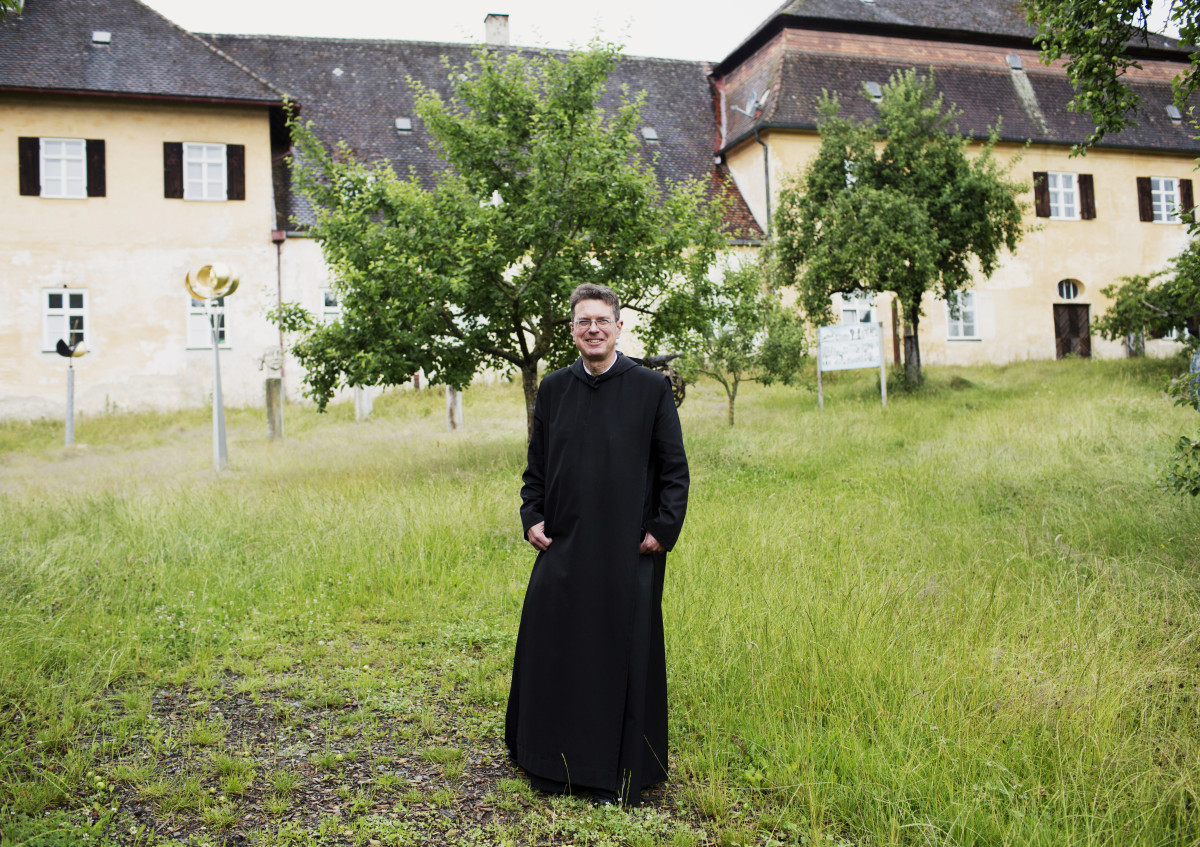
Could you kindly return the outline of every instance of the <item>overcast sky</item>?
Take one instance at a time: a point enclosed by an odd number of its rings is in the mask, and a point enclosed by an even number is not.
[[[142,0],[179,25],[196,32],[297,35],[471,43],[483,42],[485,16],[490,12],[510,15],[510,40],[514,45],[559,48],[584,45],[596,35],[623,45],[627,54],[681,59],[719,61],[727,56],[782,4],[783,0],[619,0],[426,0],[335,0],[269,0]]]
[[[785,0],[568,0],[392,0],[186,0],[142,0],[176,23],[194,32],[295,35],[410,40],[477,44],[483,40],[483,19],[490,12],[510,15],[510,40],[514,45],[559,48],[584,45],[596,35],[623,45],[627,54],[679,59],[721,61],[779,7]],[[1166,0],[1156,0],[1156,11],[1165,10]]]

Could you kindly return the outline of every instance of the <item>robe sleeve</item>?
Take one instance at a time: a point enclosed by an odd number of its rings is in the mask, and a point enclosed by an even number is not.
[[[545,433],[543,404],[544,400],[544,392],[540,386],[535,403],[532,429],[528,446],[527,459],[527,466],[522,478],[523,482],[521,493],[522,505],[520,511],[523,526],[522,537],[527,538],[528,529],[544,520],[545,472]]]
[[[670,388],[669,381],[664,377],[652,434],[652,451],[656,459],[659,492],[657,513],[647,521],[645,527],[666,550],[670,551],[678,540],[685,516],[690,478],[679,419]]]

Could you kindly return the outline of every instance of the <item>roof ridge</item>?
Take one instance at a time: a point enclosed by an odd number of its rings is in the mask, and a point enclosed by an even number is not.
[[[278,88],[272,83],[256,73],[195,33],[183,27],[140,0],[131,0],[131,1],[165,22],[174,29],[194,40],[218,56],[255,80],[282,98],[288,98],[287,93]]]
[[[471,49],[489,46],[482,42],[455,42],[420,40],[376,38],[364,38],[349,36],[320,36],[277,34],[223,33],[208,32],[193,34],[201,38],[213,38],[270,41],[298,40],[331,43],[388,45],[440,46]],[[706,59],[685,59],[629,54],[622,52],[619,58],[682,65],[711,66],[713,61]],[[568,48],[561,48],[536,45],[504,45],[512,50],[563,54],[581,51]]]

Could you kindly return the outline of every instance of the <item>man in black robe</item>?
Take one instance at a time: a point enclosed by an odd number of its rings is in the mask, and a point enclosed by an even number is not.
[[[582,285],[571,296],[572,334],[581,356],[572,366],[548,374],[539,386],[522,492],[521,515],[526,539],[539,551],[528,586],[518,633],[504,739],[515,762],[526,771],[534,788],[561,794],[590,789],[596,802],[638,804],[642,788],[664,780],[667,773],[667,688],[661,603],[666,555],[680,534],[685,514],[689,477],[681,430],[668,379],[633,362],[615,349],[622,328],[617,294],[604,286]]]

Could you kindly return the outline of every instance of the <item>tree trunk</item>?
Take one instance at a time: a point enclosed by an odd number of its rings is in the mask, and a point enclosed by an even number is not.
[[[527,442],[531,439],[538,384],[538,375],[536,362],[535,364],[523,366],[521,372],[527,416]]]
[[[735,423],[735,405],[738,387],[737,383],[735,380],[731,386],[727,388],[728,402],[728,426],[733,427]]]
[[[1128,358],[1136,358],[1144,355],[1145,347],[1144,335],[1138,333],[1130,333],[1125,336],[1124,343],[1125,341],[1126,354]]]
[[[906,380],[908,387],[915,388],[921,384],[923,377],[921,367],[918,333],[919,317],[919,303],[914,307],[909,308],[905,316],[904,339],[904,353]]]

